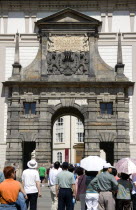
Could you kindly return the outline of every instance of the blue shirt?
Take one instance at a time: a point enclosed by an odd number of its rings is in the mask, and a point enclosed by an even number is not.
[[[4,181],[5,179],[4,175],[1,171],[0,173],[0,183]]]
[[[86,193],[97,193],[96,189],[95,191],[91,183],[91,181],[96,177],[94,176],[86,176]]]

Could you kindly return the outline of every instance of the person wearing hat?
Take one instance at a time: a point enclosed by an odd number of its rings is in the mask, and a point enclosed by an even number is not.
[[[38,196],[41,197],[40,184],[40,179],[38,171],[36,169],[38,165],[36,161],[33,159],[29,161],[28,160],[27,167],[28,165],[28,169],[25,169],[22,174],[22,180],[24,187],[26,193],[28,198],[26,202],[27,206],[27,209],[30,203],[30,210],[37,210],[37,200]]]
[[[106,163],[103,167],[103,172],[101,173],[95,178],[91,181],[91,184],[95,190],[99,192],[98,209],[99,210],[115,210],[115,201],[113,193],[117,191],[118,187],[118,183],[115,179],[113,175],[111,174],[112,170],[112,167],[110,163]]]
[[[62,171],[57,175],[56,180],[56,195],[58,198],[58,209],[60,210],[64,210],[66,208],[68,210],[69,210],[73,209],[73,205],[72,200],[74,196],[75,199],[75,181],[73,173],[69,172],[68,169],[68,162],[63,162],[62,167]]]

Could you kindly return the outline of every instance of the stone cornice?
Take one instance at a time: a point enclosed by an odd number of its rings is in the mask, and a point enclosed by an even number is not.
[[[112,88],[118,87],[122,87],[127,88],[131,86],[134,86],[135,83],[130,81],[120,82],[117,81],[113,82],[108,81],[104,82],[88,82],[84,81],[76,82],[59,82],[53,81],[55,82],[36,81],[7,81],[2,84],[6,87],[20,86],[23,87],[55,87],[75,87],[79,88],[88,87],[109,87],[107,88],[114,87]]]
[[[29,11],[50,11],[48,10],[54,11],[66,8],[66,7],[70,7],[81,11],[88,10],[88,9],[94,11],[104,11],[109,12],[115,10],[128,10],[133,11],[136,6],[136,1],[134,0],[124,0],[120,2],[115,1],[111,0],[94,0],[65,0],[41,0],[35,1],[37,0],[19,0],[21,1],[15,0],[11,0],[9,1],[5,0],[1,0],[0,9],[0,10],[5,11],[5,10],[12,11],[22,11],[20,10]]]

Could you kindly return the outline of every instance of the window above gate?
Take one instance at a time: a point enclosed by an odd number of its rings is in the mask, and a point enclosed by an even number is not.
[[[112,102],[108,103],[105,103],[101,102],[100,105],[100,113],[103,114],[108,114],[113,115],[113,103]]]
[[[31,114],[35,115],[36,113],[36,102],[30,102],[32,103],[24,102],[24,114]]]

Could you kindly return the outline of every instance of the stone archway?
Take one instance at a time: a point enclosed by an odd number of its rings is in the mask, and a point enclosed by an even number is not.
[[[82,158],[83,158],[84,154],[84,136],[85,132],[82,130],[81,125],[76,124],[78,119],[83,126],[84,122],[84,117],[80,110],[76,108],[79,107],[75,104],[74,106],[61,106],[61,108],[59,104],[59,108],[56,111],[52,116],[52,159],[53,162],[57,160],[59,161],[62,162],[58,159],[57,158],[57,154],[61,154],[62,156],[61,160],[73,163],[79,163]],[[61,133],[61,143],[56,142],[55,139],[55,129],[53,129],[53,128],[57,126],[55,122],[57,119],[61,119],[61,126],[58,126],[57,128],[57,132],[62,132],[58,134],[60,135]],[[80,143],[80,134],[84,135],[83,136],[83,142],[81,141]],[[76,134],[77,130],[77,128],[79,133]],[[58,127],[60,130],[62,131],[58,131]],[[80,132],[82,131],[83,133]],[[63,119],[63,123],[62,121]],[[77,137],[78,135],[78,139]]]

